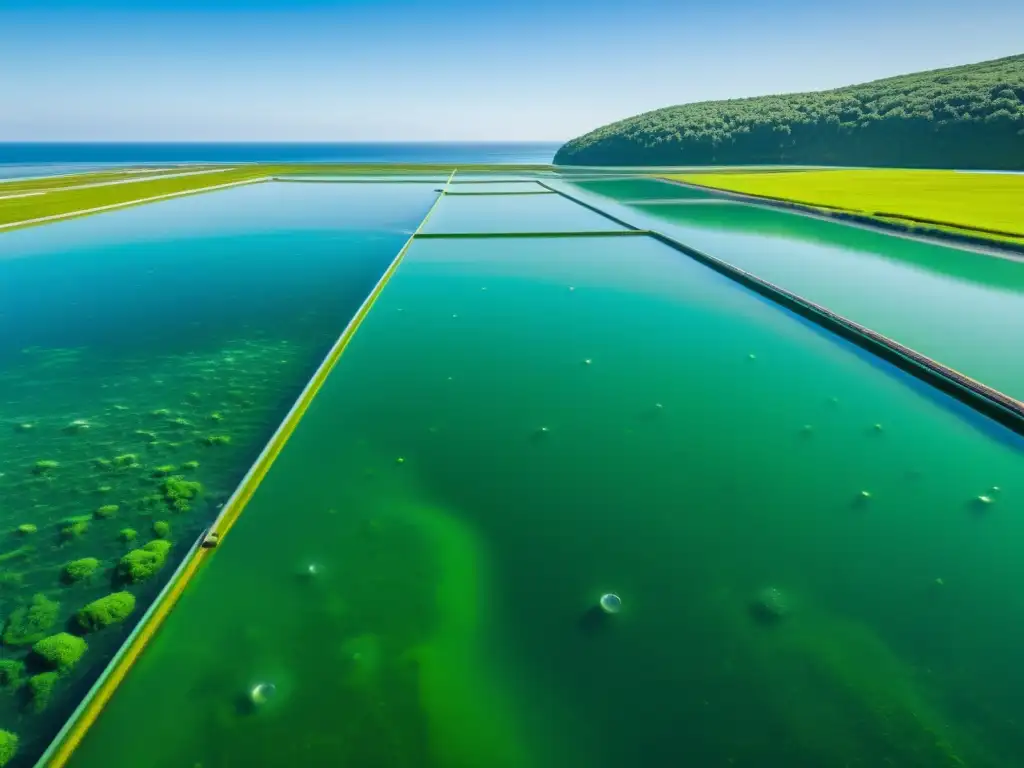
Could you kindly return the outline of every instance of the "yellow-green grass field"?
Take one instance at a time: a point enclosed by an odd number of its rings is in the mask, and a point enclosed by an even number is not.
[[[922,170],[880,170],[866,169],[734,174],[695,173],[666,176],[673,179],[729,191],[780,199],[812,206],[838,208],[884,220],[957,231],[994,239],[1024,242],[1024,175]],[[917,221],[908,221],[900,217],[909,217]]]
[[[360,164],[336,165],[295,165],[254,164],[237,166],[226,166],[214,172],[174,175],[204,168],[214,170],[211,166],[182,167],[152,175],[165,177],[127,183],[115,183],[127,178],[123,172],[111,171],[87,173],[53,179],[40,178],[0,184],[0,232],[18,226],[45,223],[46,217],[87,214],[106,207],[148,202],[161,196],[209,190],[228,184],[256,180],[278,175],[376,175],[422,173],[438,178],[446,177],[455,167],[451,165],[429,165],[407,166]],[[458,166],[459,170],[468,172],[504,172],[546,170],[550,166]]]

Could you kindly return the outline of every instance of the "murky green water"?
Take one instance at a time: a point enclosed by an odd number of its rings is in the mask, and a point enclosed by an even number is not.
[[[357,766],[655,768],[666,766],[1015,766],[1024,761],[1024,666],[1016,638],[1024,624],[1023,565],[1016,542],[1024,532],[1023,441],[656,242],[639,238],[418,241],[377,303],[242,517],[188,590],[71,761],[77,766],[353,765]],[[606,591],[622,596],[622,612],[606,616],[594,608]],[[437,217],[463,216],[462,200],[445,199]]]
[[[18,765],[30,765],[55,734],[184,554],[237,484],[330,347],[436,196],[427,188],[354,189],[325,185],[268,184],[172,201],[0,236],[0,536],[0,617],[4,622],[2,657],[18,674],[4,683],[0,702],[0,726],[20,738]],[[50,697],[32,692],[48,665],[30,649],[37,638],[65,631],[84,636],[89,650],[56,680]],[[86,634],[75,613],[89,602],[122,589],[137,599],[128,621]],[[120,559],[160,535],[173,543],[165,564],[151,578],[132,582]],[[91,574],[72,584],[63,569],[67,563],[91,557]],[[31,632],[22,631],[32,599],[48,607]]]
[[[1024,355],[1019,351],[1024,333],[1024,263],[898,237],[838,223],[740,203],[681,205],[631,205],[623,215],[633,224],[651,227],[825,306],[1018,399],[1024,399]],[[631,181],[571,185],[604,196],[621,201],[669,197],[665,190],[684,187],[649,180],[640,196]]]

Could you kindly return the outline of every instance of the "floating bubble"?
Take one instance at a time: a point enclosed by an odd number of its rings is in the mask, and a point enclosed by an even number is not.
[[[620,612],[622,605],[621,597],[613,593],[608,593],[601,596],[599,603],[601,610],[607,614],[616,614]]]

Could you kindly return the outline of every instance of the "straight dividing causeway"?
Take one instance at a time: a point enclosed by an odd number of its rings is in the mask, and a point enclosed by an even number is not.
[[[650,231],[638,229],[627,229],[625,230],[617,230],[526,232],[482,232],[420,233],[413,236],[417,240],[456,239],[502,239],[557,238],[575,238],[641,236],[654,234]]]
[[[104,211],[118,209],[151,202],[245,185],[269,181],[272,177],[260,177],[221,184],[194,188],[186,190],[95,207],[91,208],[0,224],[0,231],[17,227],[26,226],[87,215]]]

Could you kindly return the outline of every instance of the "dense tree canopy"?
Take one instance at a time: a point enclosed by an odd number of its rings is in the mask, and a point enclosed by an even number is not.
[[[564,145],[555,156],[555,163],[570,165],[820,164],[866,166],[1024,169],[1024,54],[986,62],[906,75],[825,91],[695,103],[656,110],[601,127]]]

